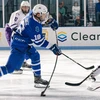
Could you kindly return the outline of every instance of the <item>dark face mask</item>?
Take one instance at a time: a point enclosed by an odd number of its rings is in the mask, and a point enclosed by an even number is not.
[[[26,11],[25,12],[22,8],[23,15],[24,13],[26,15],[29,11],[30,10]]]

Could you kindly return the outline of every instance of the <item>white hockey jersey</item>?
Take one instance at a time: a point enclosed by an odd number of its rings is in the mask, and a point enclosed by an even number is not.
[[[22,19],[26,16],[21,10],[16,10],[18,11],[13,12],[11,15],[9,23],[10,28],[13,30],[13,29],[18,27]]]

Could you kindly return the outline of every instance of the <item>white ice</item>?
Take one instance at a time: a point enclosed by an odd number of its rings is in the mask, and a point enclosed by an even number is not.
[[[95,91],[91,91],[87,90],[88,85],[92,84],[88,81],[88,80],[81,85],[76,87],[69,86],[65,85],[65,81],[70,82],[79,82],[85,78],[92,70],[86,70],[80,66],[62,55],[60,56],[59,57],[58,62],[53,76],[50,83],[50,88],[48,88],[45,92],[46,96],[44,97],[39,96],[44,89],[42,88],[34,88],[34,78],[31,70],[24,70],[23,74],[21,75],[16,75],[12,74],[6,75],[0,78],[0,100],[100,100],[100,89],[99,89]],[[63,54],[64,53],[79,63],[85,67],[89,67],[93,65],[96,67],[99,65],[100,65],[100,50],[63,50]],[[41,56],[41,60],[42,78],[45,79],[49,80],[55,64],[56,57],[51,51],[47,50],[39,50],[39,52]],[[3,65],[5,65],[9,56],[10,51],[8,50],[0,50],[0,66]],[[98,82],[100,80],[100,76],[98,76],[97,78]],[[30,59],[28,62],[30,63]]]

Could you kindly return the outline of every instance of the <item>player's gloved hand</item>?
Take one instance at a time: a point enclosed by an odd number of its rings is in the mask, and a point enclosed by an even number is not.
[[[58,28],[58,24],[55,19],[52,18],[48,19],[49,20],[45,23],[49,25],[50,25],[53,30],[57,30]]]
[[[10,45],[12,32],[11,27],[10,29],[9,25],[6,25],[5,29],[5,33],[8,44]]]
[[[12,31],[10,27],[9,26],[9,25],[6,26],[6,30],[8,33],[12,33]]]
[[[51,46],[50,49],[55,55],[61,55],[61,51],[59,47],[55,44]]]

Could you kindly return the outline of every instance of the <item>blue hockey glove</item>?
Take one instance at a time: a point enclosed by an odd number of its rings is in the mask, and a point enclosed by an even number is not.
[[[58,24],[55,19],[51,18],[52,19],[49,19],[46,23],[50,25],[53,30],[57,30],[58,28]]]
[[[57,45],[55,44],[51,46],[50,49],[55,55],[61,55],[61,51]]]

